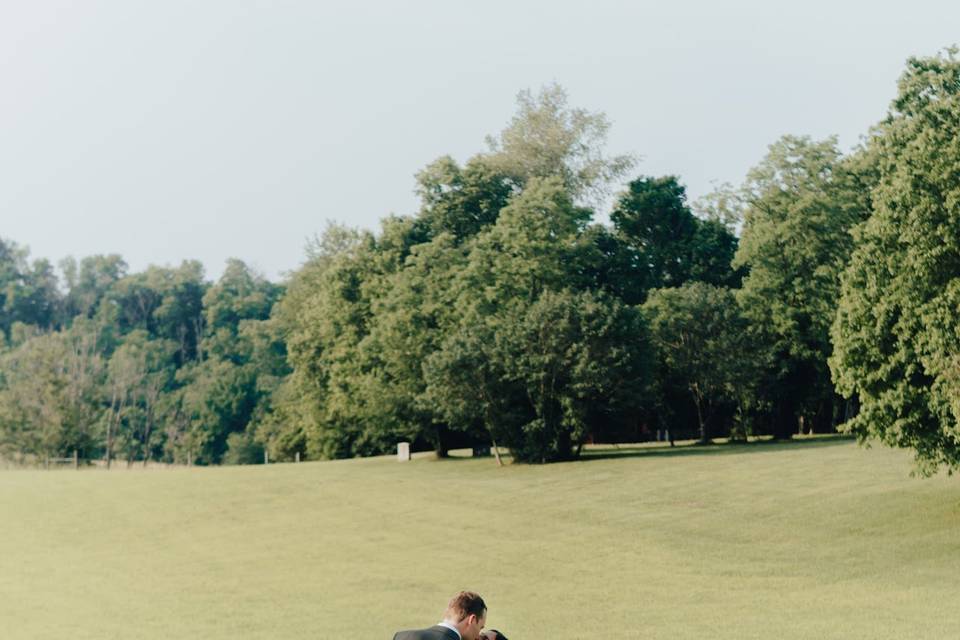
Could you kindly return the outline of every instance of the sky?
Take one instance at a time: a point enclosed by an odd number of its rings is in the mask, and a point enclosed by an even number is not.
[[[501,131],[514,112],[516,93],[555,82],[566,88],[571,105],[606,114],[612,124],[607,151],[639,155],[635,175],[678,175],[693,200],[723,182],[739,184],[772,142],[785,134],[837,137],[848,150],[886,111],[908,56],[934,54],[960,39],[960,2],[725,1],[715,0],[548,2],[499,1],[313,2],[224,0],[0,1],[0,236],[55,262],[68,255],[121,253],[133,271],[198,258],[215,279],[229,257],[238,257],[274,280],[302,264],[305,244],[331,220],[374,230],[383,216],[417,211],[413,174],[444,153],[462,161],[485,148],[484,137]]]

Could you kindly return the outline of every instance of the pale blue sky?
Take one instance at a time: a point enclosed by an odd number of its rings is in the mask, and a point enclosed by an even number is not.
[[[847,148],[884,114],[907,56],[931,54],[960,39],[960,2],[761,2],[757,1],[587,2],[248,2],[240,0],[75,2],[0,0],[0,235],[30,247],[35,258],[120,252],[134,269],[197,257],[214,277],[230,255],[244,259],[273,278],[301,263],[305,239],[322,229],[327,218],[373,229],[384,214],[414,212],[413,173],[446,152],[462,160],[482,149],[484,136],[499,131],[511,116],[517,91],[555,81],[567,87],[573,105],[606,113],[613,123],[609,151],[638,153],[643,159],[635,173],[679,175],[694,198],[710,190],[712,182],[738,182],[781,134],[837,135]]]

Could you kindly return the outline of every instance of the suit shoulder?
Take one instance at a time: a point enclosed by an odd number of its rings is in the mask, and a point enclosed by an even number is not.
[[[456,639],[456,634],[448,629],[441,626],[435,626],[427,629],[400,631],[395,634],[394,640],[452,640]]]

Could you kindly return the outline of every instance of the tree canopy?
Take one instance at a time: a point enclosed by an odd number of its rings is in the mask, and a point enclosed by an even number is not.
[[[945,464],[952,469],[960,465],[960,375],[960,322],[957,315],[960,298],[960,104],[960,62],[954,49],[932,58],[910,58],[887,117],[872,133],[866,151],[876,164],[878,181],[872,192],[873,215],[855,230],[856,246],[842,280],[838,311],[833,327],[835,350],[830,364],[840,393],[859,400],[859,413],[847,426],[861,438],[875,437],[888,444],[913,449],[925,473]]]
[[[232,464],[384,454],[404,440],[442,456],[457,447],[502,448],[516,461],[541,463],[572,459],[590,442],[636,442],[662,436],[710,440],[842,430],[915,450],[923,472],[960,466],[960,239],[960,66],[955,49],[938,56],[910,59],[887,117],[854,149],[844,155],[835,139],[788,135],[774,142],[738,188],[726,185],[691,203],[679,176],[628,175],[636,158],[605,151],[609,122],[603,114],[571,106],[559,85],[519,93],[515,115],[485,149],[460,162],[444,154],[416,174],[417,211],[384,217],[376,231],[331,224],[307,245],[304,264],[278,284],[236,259],[212,282],[196,260],[132,272],[119,254],[64,258],[57,267],[10,240],[0,239],[0,456],[35,461],[76,454],[106,461]]]

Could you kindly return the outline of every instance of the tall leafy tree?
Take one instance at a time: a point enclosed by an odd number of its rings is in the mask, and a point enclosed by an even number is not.
[[[152,458],[159,447],[162,434],[162,394],[170,391],[174,372],[173,357],[176,351],[175,342],[151,338],[145,330],[136,330],[124,336],[121,343],[113,353],[108,364],[107,390],[109,394],[110,408],[107,418],[108,424],[107,441],[108,467],[116,443],[116,451],[123,454],[129,466],[136,460],[141,460],[145,464]]]
[[[250,367],[238,365],[226,359],[211,358],[180,368],[175,375],[180,386],[178,406],[174,407],[170,418],[178,428],[183,428],[176,434],[180,441],[177,454],[193,463],[214,464],[221,462],[228,447],[228,439],[231,434],[245,431],[257,404],[256,372]]]
[[[208,285],[204,278],[203,265],[197,261],[184,261],[178,268],[154,271],[162,295],[160,303],[153,311],[153,325],[157,336],[175,342],[177,346],[177,363],[181,365],[200,357],[200,345],[204,328],[204,318],[203,301]]]
[[[380,421],[377,375],[378,361],[376,351],[364,348],[364,342],[369,336],[373,319],[372,304],[380,290],[385,268],[392,270],[403,251],[402,243],[391,257],[384,253],[394,244],[390,239],[376,238],[371,234],[360,235],[318,260],[307,294],[295,288],[297,313],[289,330],[288,345],[290,362],[294,369],[293,375],[308,405],[295,413],[308,418],[306,437],[307,453],[311,458],[330,458],[382,452],[395,442],[394,424]]]
[[[25,334],[15,347],[0,357],[0,451],[26,453],[45,458],[71,454],[75,450],[86,456],[93,456],[99,451],[100,435],[97,428],[101,421],[102,409],[100,393],[104,370],[103,347],[97,327],[92,322],[79,322],[66,331],[37,334]]]
[[[113,285],[127,274],[128,266],[121,256],[115,254],[87,256],[78,263],[74,258],[66,258],[59,263],[64,276],[65,285],[67,289],[64,312],[68,319],[80,315],[89,318],[95,316],[101,301]]]
[[[642,281],[644,290],[672,286],[679,286],[689,279],[691,267],[690,261],[697,221],[686,203],[685,189],[673,175],[660,178],[650,178],[642,177],[632,181],[625,192],[621,195],[610,217],[617,231],[624,237],[634,250],[637,275]]]
[[[462,167],[448,157],[440,158],[417,175],[422,208],[413,218],[387,218],[378,236],[372,236],[316,266],[308,266],[310,288],[291,286],[291,306],[299,310],[288,330],[292,381],[311,401],[295,407],[284,401],[282,411],[314,423],[306,439],[310,456],[330,457],[383,451],[399,437],[431,442],[442,455],[453,437],[449,427],[468,434],[478,429],[479,421],[454,420],[432,402],[423,365],[447,345],[449,336],[461,333],[463,316],[475,312],[487,320],[496,304],[520,312],[548,288],[576,287],[591,279],[575,270],[578,239],[591,214],[575,204],[598,195],[632,163],[630,157],[607,158],[602,151],[608,126],[604,116],[568,107],[565,94],[557,87],[549,87],[537,95],[525,92],[518,98],[518,113],[487,151],[474,157]]]
[[[426,389],[423,365],[430,356],[438,350],[444,337],[458,321],[456,302],[461,290],[456,283],[459,272],[467,265],[468,248],[457,244],[457,237],[450,233],[442,233],[429,242],[414,246],[403,267],[390,276],[382,294],[372,303],[373,319],[370,334],[363,344],[365,351],[377,354],[379,391],[372,403],[384,417],[405,431],[409,440],[430,442],[440,455],[444,455],[456,437],[450,431],[448,422],[424,396]]]
[[[15,286],[8,286],[3,311],[7,321],[26,323],[47,330],[58,327],[61,302],[57,276],[48,260],[39,259],[34,261],[21,274],[20,282]]]
[[[579,249],[577,240],[589,219],[590,212],[574,205],[560,178],[533,180],[503,209],[495,225],[476,240],[459,283],[462,290],[456,304],[458,325],[451,327],[441,345],[426,361],[427,395],[446,419],[466,430],[483,423],[493,440],[507,445],[517,460],[540,462],[568,459],[578,450],[604,407],[615,413],[614,406],[628,412],[635,407],[646,378],[644,362],[646,343],[642,325],[631,309],[600,293],[570,291],[569,285],[578,281],[574,256]]]
[[[960,146],[960,61],[955,48],[935,57],[910,59],[899,83],[898,95],[891,105],[888,116],[874,132],[867,150],[878,181],[870,196],[873,207],[873,216],[856,230],[857,245],[843,277],[838,311],[832,333],[835,350],[830,363],[839,391],[849,398],[859,398],[860,412],[845,426],[862,439],[876,438],[889,445],[914,449],[921,471],[931,472],[943,464],[953,470],[960,466],[960,328],[956,313],[960,300]]]
[[[717,430],[715,416],[723,405],[736,405],[742,398],[751,376],[753,358],[746,330],[746,324],[731,290],[693,281],[681,287],[653,290],[643,306],[644,315],[648,323],[659,366],[661,383],[675,380],[684,387],[695,409],[701,444],[709,442]]]
[[[130,334],[127,338],[113,353],[107,365],[106,393],[109,398],[109,408],[105,417],[104,453],[107,469],[111,467],[118,441],[127,444],[128,461],[132,460],[132,450],[135,439],[133,433],[134,425],[137,421],[137,395],[148,374],[148,368],[144,346],[147,339],[146,334],[143,330]]]
[[[518,185],[507,175],[498,169],[488,157],[479,155],[471,159],[462,169],[450,156],[443,156],[429,165],[417,174],[418,191],[422,204],[418,224],[428,230],[431,236],[448,233],[458,242],[471,237],[496,221],[497,217]]]
[[[0,330],[7,338],[13,325],[17,322],[49,330],[59,324],[59,315],[61,300],[57,278],[52,266],[47,260],[39,259],[30,263],[28,250],[11,241],[0,238]]]
[[[605,115],[569,106],[566,91],[556,83],[544,87],[537,93],[527,90],[520,92],[517,97],[517,111],[505,129],[496,137],[488,137],[487,141],[490,148],[489,159],[493,167],[523,186],[532,178],[558,178],[572,198],[579,203],[595,203],[607,194],[609,185],[626,174],[635,163],[635,158],[629,155],[607,156],[604,151],[610,124]]]
[[[729,222],[713,215],[701,219],[696,217],[687,202],[685,188],[674,175],[658,178],[640,177],[630,182],[626,191],[620,195],[610,216],[616,237],[622,245],[619,258],[612,263],[620,266],[621,277],[634,285],[622,287],[629,302],[642,302],[648,290],[665,287],[677,287],[692,280],[723,286],[738,285],[741,275],[730,266],[737,247],[737,239]]]
[[[202,342],[202,348],[205,354],[229,360],[239,365],[247,360],[249,354],[237,349],[240,343],[236,340],[242,320],[266,320],[281,292],[281,288],[256,273],[240,260],[230,259],[220,279],[204,293],[203,302],[205,336]]]
[[[578,293],[547,290],[520,315],[498,325],[495,357],[499,358],[507,379],[520,384],[524,390],[533,418],[508,432],[504,439],[516,458],[527,461],[548,462],[575,456],[599,423],[638,415],[649,383],[649,344],[645,325],[638,311],[614,299],[587,291]]]
[[[826,362],[831,353],[829,330],[839,295],[840,274],[853,248],[852,227],[865,216],[834,138],[818,141],[803,137],[787,136],[772,145],[763,161],[749,173],[744,192],[746,203],[743,231],[734,263],[749,270],[738,296],[756,343],[764,345],[761,394],[756,401],[772,408],[770,429],[776,437],[789,437],[805,422],[818,429],[832,429],[835,396]]]
[[[326,389],[323,363],[327,338],[338,333],[327,333],[325,324],[317,323],[318,319],[326,320],[322,303],[328,291],[328,271],[337,267],[343,256],[353,255],[368,245],[371,235],[342,225],[328,223],[322,234],[312,239],[307,246],[307,259],[304,265],[291,275],[284,292],[272,312],[275,327],[283,341],[290,372],[271,393],[271,411],[258,424],[258,436],[274,459],[292,459],[297,454],[321,457],[324,450],[315,437],[321,423]]]

